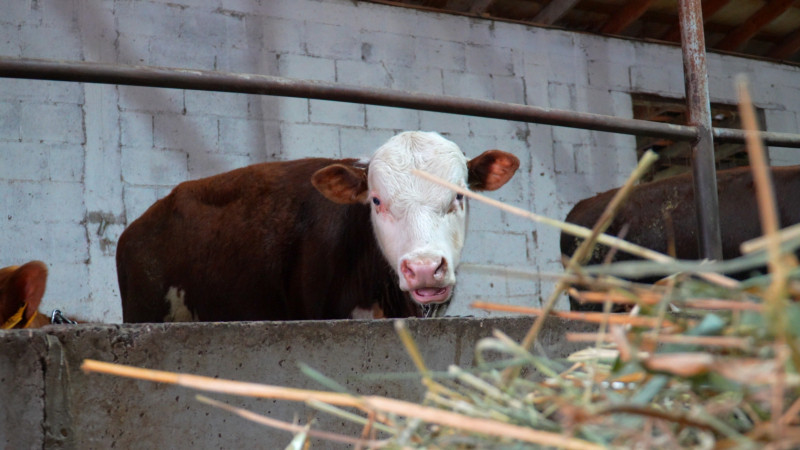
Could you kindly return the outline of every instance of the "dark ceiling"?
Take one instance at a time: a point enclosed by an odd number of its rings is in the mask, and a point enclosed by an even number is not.
[[[378,3],[431,10],[571,30],[654,41],[680,43],[677,0],[442,0],[370,0]],[[800,63],[800,7],[795,0],[702,0],[706,49],[792,63]]]

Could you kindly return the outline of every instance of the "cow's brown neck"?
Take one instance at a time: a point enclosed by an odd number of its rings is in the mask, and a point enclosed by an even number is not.
[[[158,322],[177,319],[172,308],[183,308],[181,320],[213,321],[327,319],[348,318],[355,307],[370,308],[377,301],[388,317],[417,316],[419,308],[397,287],[397,277],[381,253],[372,230],[369,207],[365,204],[337,204],[324,197],[309,181],[316,171],[333,163],[354,165],[356,160],[305,159],[293,161],[258,164],[208,178],[182,183],[130,225],[120,238],[117,250],[118,272],[123,302],[123,317],[126,322]]]

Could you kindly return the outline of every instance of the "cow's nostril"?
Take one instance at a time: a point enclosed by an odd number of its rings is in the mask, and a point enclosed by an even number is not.
[[[447,270],[447,263],[445,258],[442,258],[440,263],[436,269],[434,273],[434,279],[439,280],[443,278]]]
[[[426,288],[440,285],[446,275],[448,268],[447,261],[443,258],[414,258],[403,260],[400,266],[399,270],[411,289]]]
[[[415,272],[414,271],[411,267],[407,260],[403,260],[401,264],[401,270],[404,277],[408,280],[413,280],[416,276]]]

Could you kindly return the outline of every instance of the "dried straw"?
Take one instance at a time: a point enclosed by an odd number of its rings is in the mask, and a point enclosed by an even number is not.
[[[751,340],[747,338],[732,337],[724,336],[694,336],[678,335],[660,334],[655,337],[643,336],[643,345],[647,345],[648,342],[663,344],[667,344],[665,343],[709,347],[719,347],[747,351],[753,349],[753,344]],[[568,342],[596,342],[599,340],[605,342],[614,342],[614,339],[610,336],[599,333],[567,333],[565,336]]]
[[[340,406],[349,406],[367,410],[374,410],[422,420],[426,422],[441,425],[468,432],[513,439],[543,445],[574,449],[600,449],[604,447],[557,433],[547,432],[487,419],[479,419],[441,409],[422,406],[414,403],[377,396],[368,396],[357,398],[349,395],[247,383],[188,374],[146,369],[86,359],[81,367],[84,372],[93,372],[178,385],[200,390],[259,398],[269,398],[304,402],[314,400]]]
[[[549,315],[556,317],[579,321],[583,321],[593,323],[601,323],[605,321],[611,324],[626,325],[641,327],[653,327],[658,323],[658,319],[650,317],[642,317],[622,315],[610,315],[605,313],[597,312],[557,311],[550,311]],[[506,305],[479,301],[475,301],[470,306],[476,309],[482,309],[487,311],[502,312],[508,312],[543,317],[547,315],[544,309],[514,305]],[[667,325],[673,325],[669,322],[666,322]]]
[[[292,424],[278,420],[241,408],[235,407],[225,403],[217,401],[205,396],[197,395],[196,399],[200,402],[225,410],[248,420],[264,425],[290,432],[301,433],[321,439],[353,445],[367,445],[371,448],[380,448],[387,445],[387,441],[381,441],[361,439],[356,439],[352,437],[324,431],[314,430],[307,426]]]

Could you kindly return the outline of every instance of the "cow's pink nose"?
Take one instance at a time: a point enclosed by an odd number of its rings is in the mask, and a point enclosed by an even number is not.
[[[401,271],[409,286],[409,289],[416,289],[424,287],[428,287],[439,286],[444,278],[447,268],[447,264],[446,259],[442,258],[437,261],[426,259],[410,261],[404,259],[401,264]]]

